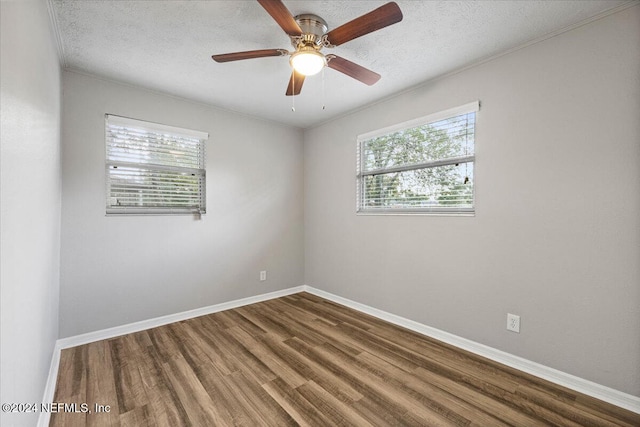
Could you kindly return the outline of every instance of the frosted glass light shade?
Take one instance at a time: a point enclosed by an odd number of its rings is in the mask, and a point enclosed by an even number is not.
[[[304,50],[295,53],[291,56],[290,61],[291,66],[298,72],[306,76],[310,76],[316,74],[321,71],[326,64],[326,59],[320,52],[313,50]]]

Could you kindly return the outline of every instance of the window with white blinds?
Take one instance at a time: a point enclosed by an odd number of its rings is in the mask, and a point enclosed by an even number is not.
[[[362,135],[358,139],[357,208],[358,213],[392,213],[474,214],[475,119],[480,106],[478,101]]]
[[[205,145],[209,134],[201,132],[111,115],[105,115],[106,164],[106,214],[171,214],[206,213],[206,202]]]

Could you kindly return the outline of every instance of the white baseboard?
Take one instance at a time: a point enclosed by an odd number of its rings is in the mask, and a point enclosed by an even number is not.
[[[58,340],[54,346],[49,372],[42,400],[43,403],[49,403],[53,402],[60,360],[61,348],[59,347]],[[41,411],[38,418],[37,427],[45,427],[49,426],[50,418],[51,414],[49,412]]]
[[[304,285],[240,299],[178,313],[145,320],[102,330],[60,339],[57,341],[61,349],[63,349],[111,338],[160,326],[205,315],[239,307],[280,297],[304,291]]]
[[[308,286],[304,286],[305,291],[315,295],[346,306],[419,333],[511,367],[587,395],[640,414],[640,398],[575,376],[505,352],[422,324],[321,290]]]
[[[640,398],[554,369],[464,338],[428,326],[348,299],[307,285],[304,285],[227,302],[102,330],[60,339],[56,343],[42,403],[49,403],[53,401],[61,350],[63,349],[111,338],[160,326],[175,322],[247,305],[301,292],[307,292],[408,329],[506,365],[584,394],[640,414]],[[41,412],[38,422],[38,427],[46,427],[49,422],[50,414]]]

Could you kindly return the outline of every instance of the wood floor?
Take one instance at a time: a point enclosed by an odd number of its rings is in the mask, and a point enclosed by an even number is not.
[[[77,403],[76,412],[52,413],[50,426],[284,426],[288,425],[321,426],[411,425],[418,426],[535,426],[550,425],[573,426],[640,426],[639,415],[569,390],[307,293],[301,293],[119,337],[63,350],[54,402]],[[95,412],[95,404],[110,406],[110,412]]]

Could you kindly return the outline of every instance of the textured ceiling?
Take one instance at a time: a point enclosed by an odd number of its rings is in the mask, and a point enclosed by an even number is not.
[[[272,57],[225,63],[215,63],[210,55],[246,50],[280,48],[292,50],[289,39],[275,22],[256,1],[125,1],[49,0],[59,36],[63,64],[66,68],[84,72],[303,128],[309,127],[444,74],[557,32],[629,2],[628,0],[544,1],[397,1],[404,15],[404,21],[323,52],[336,54],[381,74],[381,80],[373,86],[367,86],[332,69],[306,79],[300,96],[295,97],[295,112],[292,111],[292,98],[284,95],[291,71],[287,57]],[[292,14],[313,13],[323,17],[332,29],[382,5],[386,1],[283,1]]]

